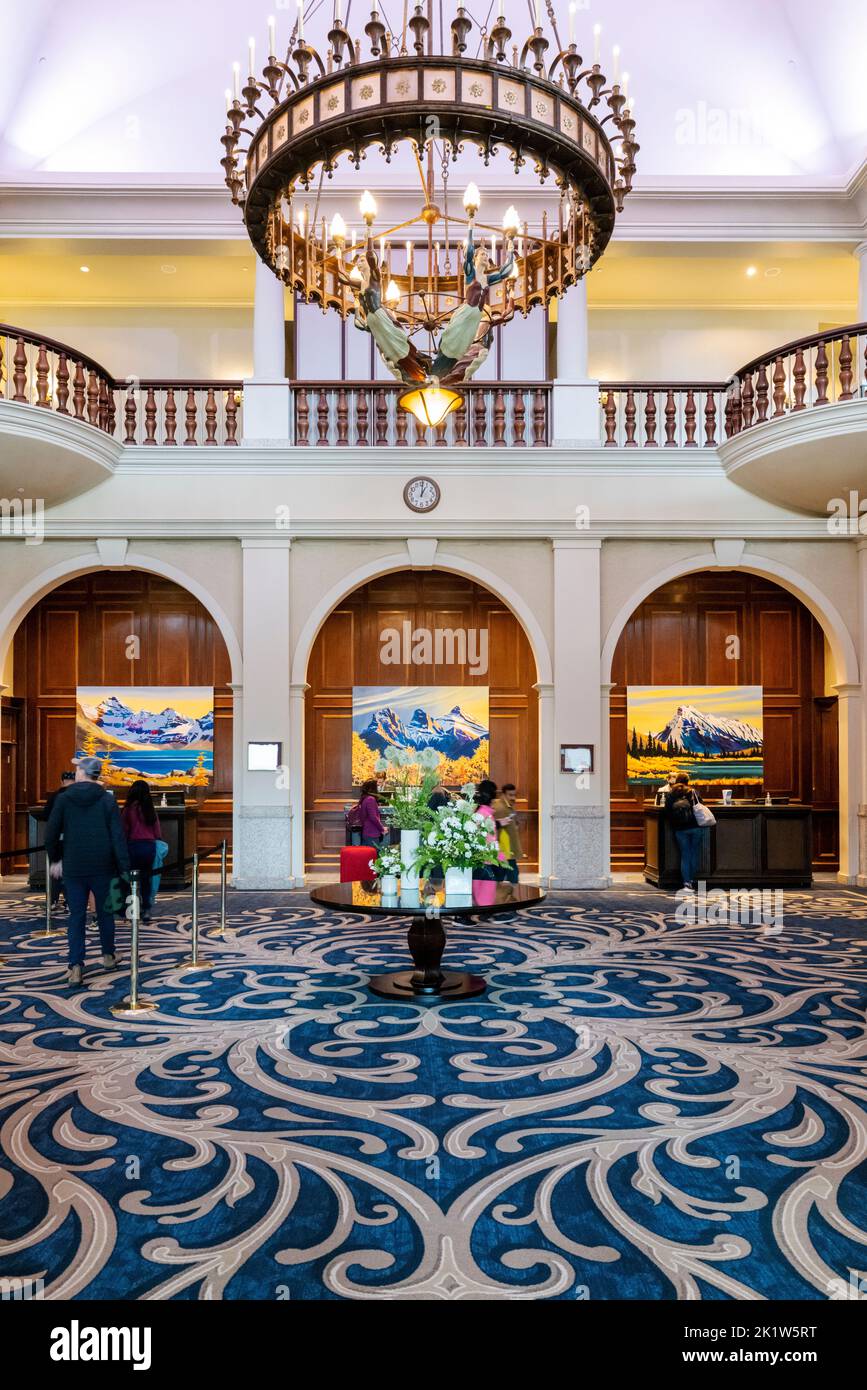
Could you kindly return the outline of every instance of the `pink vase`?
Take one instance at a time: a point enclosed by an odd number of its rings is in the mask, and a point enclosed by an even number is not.
[[[497,881],[492,880],[473,880],[472,889],[473,900],[476,906],[489,906],[494,904],[496,900]]]

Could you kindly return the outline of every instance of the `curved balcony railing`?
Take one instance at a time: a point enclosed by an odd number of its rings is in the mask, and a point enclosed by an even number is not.
[[[859,323],[828,332],[803,337],[749,362],[736,373],[727,397],[725,427],[726,438],[731,438],[759,424],[814,409],[867,396],[867,323]]]
[[[116,424],[113,376],[100,364],[73,348],[50,338],[0,323],[0,398],[49,410],[89,424],[114,435]]]

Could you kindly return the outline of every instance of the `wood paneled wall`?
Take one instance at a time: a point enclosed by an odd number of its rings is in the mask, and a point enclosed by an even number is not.
[[[23,712],[18,725],[16,817],[16,845],[26,845],[26,807],[43,801],[74,754],[75,690],[80,685],[146,686],[195,685],[215,687],[214,781],[199,799],[199,847],[202,852],[231,834],[232,786],[232,702],[229,659],[223,638],[210,615],[190,593],[173,583],[140,571],[102,571],[73,579],[45,596],[27,616],[15,636],[14,661],[15,696],[22,700]],[[131,634],[139,638],[140,659],[129,660],[127,639]]]
[[[814,870],[831,871],[839,867],[838,815],[837,700],[825,696],[825,644],[821,627],[796,597],[765,579],[736,572],[707,571],[679,579],[657,590],[634,612],[618,643],[612,670],[611,749],[612,868],[639,869],[643,861],[642,830],[643,788],[629,788],[626,782],[627,685],[668,685],[738,684],[763,686],[764,711],[764,791],[813,804]],[[726,656],[727,638],[734,633],[740,640],[740,658],[733,661]]]
[[[538,855],[538,698],[533,686],[537,678],[531,647],[517,619],[495,595],[460,577],[444,573],[406,571],[382,577],[354,592],[334,610],[322,628],[312,650],[307,675],[305,797],[306,856],[309,867],[318,869],[336,865],[344,838],[344,806],[358,796],[351,787],[351,722],[353,686],[426,685],[473,685],[490,687],[491,777],[499,783],[510,781],[517,785],[526,868],[536,867]],[[474,678],[465,667],[441,665],[383,665],[380,661],[380,633],[386,628],[400,628],[405,620],[414,628],[489,629],[489,671]]]

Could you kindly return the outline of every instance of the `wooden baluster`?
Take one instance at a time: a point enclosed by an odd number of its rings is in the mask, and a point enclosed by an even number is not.
[[[144,411],[145,427],[145,438],[142,446],[156,447],[156,430],[157,408],[154,387],[148,386]],[[188,422],[188,433],[189,431],[189,420]]]
[[[523,388],[518,388],[513,392],[512,437],[512,447],[526,447],[525,430],[526,432],[525,405],[524,392]]]
[[[467,442],[466,432],[467,426],[467,405],[466,396],[462,395],[460,404],[456,407],[455,414],[455,435],[454,442],[455,446],[466,446]]]
[[[57,377],[56,376],[57,413],[67,416],[69,415],[68,405],[69,395],[69,373],[68,360],[65,353],[61,353],[58,360]]]
[[[741,421],[742,429],[747,429],[752,426],[754,414],[754,403],[755,393],[751,373],[747,373],[744,379],[741,393],[742,415]]]
[[[87,396],[87,415],[90,425],[99,426],[99,386],[95,371],[91,370],[88,375]]]
[[[839,400],[843,401],[852,399],[854,395],[852,388],[853,382],[853,372],[852,368],[853,356],[849,335],[845,334],[842,339],[839,356],[839,375],[840,391]]]
[[[603,402],[603,412],[605,435],[605,442],[604,447],[617,447],[616,433],[617,425],[617,407],[615,393],[608,389]]]
[[[396,444],[397,447],[408,447],[408,442],[406,437],[409,418],[408,412],[403,408],[398,405],[395,412]]]
[[[125,428],[125,445],[134,445],[136,441],[136,420],[137,408],[134,388],[130,386],[126,400],[124,412]]]
[[[654,390],[648,390],[645,408],[645,447],[651,448],[658,447],[656,439],[656,425],[657,411]]]
[[[197,402],[194,388],[188,387],[185,409],[185,426],[186,436],[183,447],[197,447]]]
[[[73,412],[75,420],[83,420],[85,416],[85,377],[82,362],[76,363],[73,385]]]
[[[756,402],[757,410],[757,423],[761,423],[767,420],[769,405],[769,385],[766,364],[762,363],[760,367],[757,382]]]
[[[829,379],[829,363],[825,340],[820,340],[817,347],[816,360],[816,374],[815,378],[816,392],[815,406],[821,406],[829,403],[827,391]]]
[[[5,363],[4,356],[3,337],[0,335],[0,399],[3,399],[3,385],[5,377]]]
[[[448,423],[448,417],[445,417],[435,428],[435,447],[447,447],[447,442],[446,435]]]
[[[793,413],[806,409],[805,401],[807,369],[802,348],[796,349],[793,372],[794,392],[794,398]]]
[[[677,447],[675,437],[677,412],[673,390],[668,387],[664,416],[664,424],[666,440],[665,447]]]
[[[415,418],[415,443],[416,447],[428,447],[427,431],[427,427]]]
[[[116,429],[116,411],[115,386],[111,380],[106,380],[107,400],[106,431],[113,439]]]
[[[107,431],[108,425],[108,388],[106,380],[100,376],[98,379],[98,426],[102,431]]]
[[[217,445],[216,435],[217,427],[217,404],[213,388],[208,388],[205,405],[205,425],[206,437],[204,443],[206,447]]]
[[[733,404],[731,395],[727,395],[725,405],[725,436],[727,440],[733,436]]]
[[[177,446],[176,433],[176,425],[177,409],[174,388],[170,387],[167,389],[164,407],[164,426],[165,432],[164,445],[169,446]]]
[[[484,389],[478,389],[471,393],[473,401],[473,430],[475,447],[487,447],[486,433],[487,415]]]
[[[309,403],[306,389],[302,387],[295,391],[295,441],[297,447],[309,447]]]
[[[537,387],[534,392],[532,418],[533,438],[533,448],[547,447],[547,399],[544,391]]]
[[[368,447],[367,435],[368,429],[369,409],[367,397],[367,391],[363,388],[357,388],[355,392],[356,406],[356,444],[360,447]]]
[[[503,445],[505,441],[505,400],[502,389],[498,387],[494,395],[493,418],[493,446]]]
[[[716,447],[717,409],[715,393],[709,389],[706,395],[705,412],[705,447]]]
[[[237,430],[238,424],[237,420],[238,406],[235,389],[230,389],[226,392],[225,415],[226,435],[225,446],[230,447],[238,447]],[[307,423],[305,418],[305,435],[303,443],[307,444],[306,431]]]
[[[35,406],[43,408],[50,408],[48,396],[49,362],[47,351],[45,345],[40,343],[38,347],[35,373],[36,377],[36,397]]]
[[[773,400],[775,408],[773,418],[779,418],[785,414],[786,380],[785,367],[781,356],[776,356],[773,375]]]
[[[634,448],[638,447],[635,437],[636,427],[636,417],[637,413],[634,392],[631,387],[627,389],[626,405],[624,415],[626,438],[624,448]]]
[[[384,389],[380,386],[375,393],[375,419],[376,441],[377,446],[388,446],[388,398]]]
[[[327,447],[329,443],[329,404],[327,394],[324,389],[320,389],[317,406],[317,429],[319,437],[317,441],[317,447]]]
[[[337,404],[337,428],[338,434],[337,443],[338,447],[348,447],[348,400],[346,390],[341,386],[338,391]]]
[[[27,357],[24,339],[19,336],[16,342],[16,347],[13,362],[13,383],[14,389],[13,402],[27,403],[26,387],[27,383]]]
[[[734,435],[738,435],[741,431],[742,425],[742,409],[741,386],[739,380],[734,389],[732,400],[732,430]]]
[[[685,436],[684,447],[697,447],[695,436],[697,425],[697,408],[693,389],[688,387],[684,412],[684,426]]]

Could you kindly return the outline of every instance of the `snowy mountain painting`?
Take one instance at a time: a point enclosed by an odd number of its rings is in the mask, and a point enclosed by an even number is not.
[[[670,770],[688,772],[692,781],[733,785],[763,781],[763,718],[762,687],[750,686],[704,686],[690,687],[645,686],[627,688],[627,778],[630,783],[661,786]]]
[[[357,784],[374,775],[373,764],[389,746],[419,752],[430,747],[442,754],[442,779],[451,786],[487,777],[489,766],[489,692],[487,687],[463,686],[459,687],[354,687],[353,693],[352,733],[353,749],[353,782]]]
[[[83,687],[77,690],[76,725],[76,756],[98,756],[103,762],[102,780],[108,785],[127,785],[141,777],[155,787],[205,786],[213,774],[214,702],[212,687],[148,687],[126,688]]]

